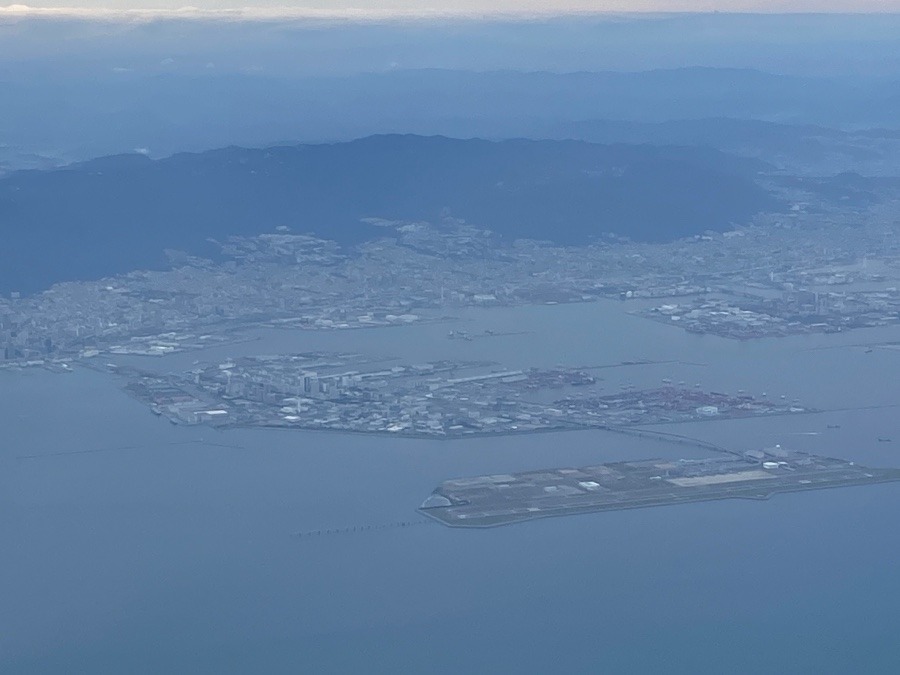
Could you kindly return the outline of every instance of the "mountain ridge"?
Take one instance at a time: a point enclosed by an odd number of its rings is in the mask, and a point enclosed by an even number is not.
[[[198,153],[179,153],[158,161],[138,154],[106,157],[49,171],[21,171],[0,179],[0,219],[8,245],[0,249],[0,289],[34,292],[59,281],[93,278],[165,265],[164,249],[177,249],[203,255],[215,254],[208,240],[235,235],[255,235],[282,226],[337,241],[348,248],[384,232],[361,224],[366,216],[399,220],[436,220],[449,213],[496,232],[504,239],[533,238],[564,244],[584,244],[608,231],[642,241],[661,241],[726,228],[764,209],[778,209],[782,205],[755,182],[756,174],[767,167],[763,162],[730,156],[712,149],[558,141],[455,139],[442,136],[376,135],[345,143],[284,146],[255,149],[234,146]]]

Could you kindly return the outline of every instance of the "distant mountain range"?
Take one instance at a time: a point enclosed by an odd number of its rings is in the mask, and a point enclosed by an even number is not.
[[[532,133],[541,137],[576,139],[599,143],[642,143],[712,147],[728,153],[761,159],[788,173],[812,176],[831,176],[850,171],[876,176],[900,176],[900,130],[880,129],[841,130],[806,124],[785,124],[760,120],[727,118],[676,120],[656,123],[601,120],[579,121],[549,125]]]
[[[508,240],[521,236],[578,245],[609,231],[647,242],[666,240],[729,227],[762,210],[779,209],[782,205],[754,181],[766,164],[705,148],[632,145],[599,145],[576,141],[508,141],[458,140],[440,137],[384,135],[346,143],[249,149],[234,147],[152,161],[141,154],[112,156],[51,171],[19,171],[0,179],[0,224],[4,243],[0,250],[0,290],[32,292],[63,280],[86,279],[164,265],[166,247],[211,256],[214,249],[207,239],[272,231],[279,226],[336,240],[348,247],[385,232],[360,222],[365,217],[432,221],[449,214],[497,232]]]
[[[155,158],[182,151],[201,151],[231,144],[258,147],[279,142],[314,143],[350,140],[371,135],[397,132],[469,138],[572,138],[602,142],[644,142],[644,137],[663,144],[697,143],[728,151],[736,147],[759,156],[788,156],[772,138],[779,133],[792,149],[808,138],[802,157],[815,159],[817,146],[857,145],[856,134],[819,133],[822,127],[853,129],[897,126],[900,115],[900,80],[804,77],[772,74],[747,69],[691,68],[637,72],[545,72],[430,70],[402,70],[341,76],[286,78],[251,72],[220,73],[217,69],[169,72],[100,69],[65,73],[0,68],[0,90],[5,94],[0,111],[0,163],[21,167],[33,156],[79,161],[146,147]],[[4,159],[4,144],[18,153]]]

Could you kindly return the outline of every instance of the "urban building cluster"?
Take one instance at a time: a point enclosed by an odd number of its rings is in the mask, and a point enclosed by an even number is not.
[[[583,246],[562,246],[531,240],[503,241],[489,231],[450,218],[435,224],[369,220],[368,225],[384,235],[353,248],[279,228],[275,233],[221,242],[221,259],[215,262],[171,251],[169,270],[137,271],[114,278],[62,283],[34,296],[0,298],[0,365],[69,361],[104,354],[164,354],[242,338],[242,330],[263,326],[323,330],[395,326],[440,319],[463,307],[594,301],[605,297],[635,303],[635,312],[698,331],[740,338],[896,324],[900,307],[900,242],[896,202],[886,199],[867,207],[826,210],[798,202],[789,214],[762,214],[751,224],[668,243],[635,243],[610,235]],[[642,301],[654,298],[667,300],[649,310]]]
[[[860,328],[873,328],[900,324],[900,291],[894,287],[879,291],[846,291],[842,292],[786,291],[779,297],[764,297],[747,295],[737,296],[693,298],[686,302],[665,304],[645,310],[642,314],[647,317],[671,323],[691,332],[708,333],[730,338],[744,339],[816,333],[831,333]]]
[[[764,400],[741,394],[735,396],[672,385],[646,390],[629,389],[608,395],[597,392],[599,368],[505,369],[494,363],[442,361],[406,365],[349,354],[305,354],[239,359],[197,367],[188,373],[171,375],[124,369],[118,373],[127,379],[127,391],[176,424],[209,424],[219,426],[255,426],[377,433],[439,438],[570,429],[603,428],[708,419],[809,412],[794,402]]]

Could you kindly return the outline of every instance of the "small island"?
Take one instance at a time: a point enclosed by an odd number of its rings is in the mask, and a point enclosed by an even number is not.
[[[773,494],[896,481],[900,481],[900,469],[867,468],[848,461],[791,451],[776,447],[761,451],[750,451],[741,456],[673,460],[655,459],[610,463],[578,468],[565,468],[454,479],[442,483],[420,506],[419,511],[445,525],[460,528],[486,528],[549,517],[724,499],[769,499]]]

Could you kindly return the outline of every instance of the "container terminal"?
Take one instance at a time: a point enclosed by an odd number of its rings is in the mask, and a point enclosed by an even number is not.
[[[896,481],[900,481],[900,469],[868,468],[849,461],[791,451],[777,447],[764,450],[753,450],[741,456],[704,459],[654,459],[603,464],[579,468],[560,468],[511,474],[489,475],[449,480],[441,484],[419,507],[420,512],[450,527],[487,528],[541,518],[730,498],[767,499],[774,494]]]

